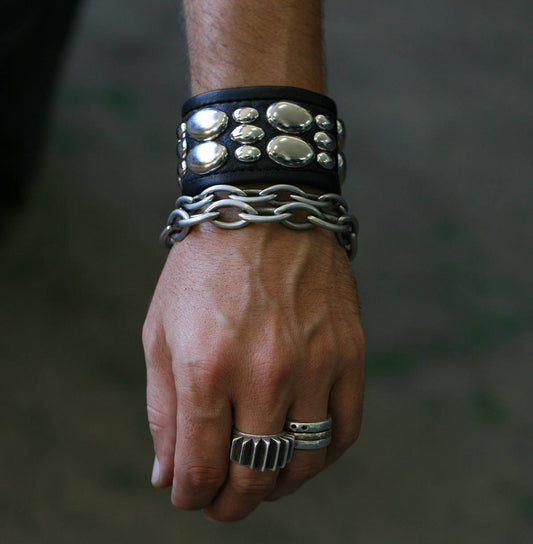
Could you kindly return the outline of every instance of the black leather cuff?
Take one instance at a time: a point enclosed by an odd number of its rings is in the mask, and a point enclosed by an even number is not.
[[[344,126],[337,116],[335,102],[324,95],[296,87],[271,86],[222,89],[201,94],[186,101],[182,109],[183,122],[177,127],[178,180],[181,185],[183,194],[193,196],[210,186],[221,184],[241,185],[258,184],[287,184],[313,187],[327,193],[339,193],[345,170],[345,161],[341,151],[344,138]]]

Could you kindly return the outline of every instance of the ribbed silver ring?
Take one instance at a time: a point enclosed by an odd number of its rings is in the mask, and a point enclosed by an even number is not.
[[[332,419],[330,415],[326,420],[315,422],[301,422],[286,420],[284,427],[284,430],[288,431],[292,433],[314,433],[319,432],[326,431],[331,429]]]
[[[245,433],[234,429],[230,452],[230,460],[237,462],[241,465],[248,466],[252,469],[258,469],[262,471],[269,470],[274,471],[280,468],[284,468],[291,460],[294,452],[295,440],[293,436],[285,432],[269,435],[257,435]]]

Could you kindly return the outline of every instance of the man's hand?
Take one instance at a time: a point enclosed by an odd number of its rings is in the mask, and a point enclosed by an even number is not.
[[[155,487],[172,486],[172,503],[183,509],[202,509],[208,518],[227,521],[238,520],[249,514],[263,500],[277,499],[292,492],[334,460],[356,440],[360,429],[364,382],[364,339],[359,317],[356,288],[347,256],[332,234],[320,228],[298,233],[279,225],[253,225],[237,231],[224,231],[209,224],[194,228],[186,239],[174,245],[161,275],[143,330],[148,380],[148,415],[156,456],[153,478]],[[329,413],[332,417],[332,443],[326,450],[296,450],[292,461],[283,470],[262,472],[228,461],[232,426],[251,435],[280,433],[286,418],[301,421],[324,420]]]

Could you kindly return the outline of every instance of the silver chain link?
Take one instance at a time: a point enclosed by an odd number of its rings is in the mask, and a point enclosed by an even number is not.
[[[347,252],[350,259],[354,258],[357,252],[358,220],[352,215],[348,214],[348,206],[345,200],[339,195],[332,193],[318,195],[307,192],[293,185],[278,184],[264,189],[244,189],[228,185],[213,185],[195,196],[182,196],[177,199],[174,209],[168,217],[167,225],[160,235],[160,239],[169,249],[176,242],[183,240],[189,232],[191,227],[208,221],[223,229],[238,229],[254,223],[280,223],[294,230],[308,230],[317,226],[334,232],[339,242]],[[238,219],[228,220],[219,218],[224,210],[236,212]],[[305,220],[293,220],[299,212],[304,212],[306,216]]]

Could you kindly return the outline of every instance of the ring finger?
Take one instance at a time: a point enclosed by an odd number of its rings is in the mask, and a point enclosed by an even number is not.
[[[304,483],[313,477],[325,467],[327,447],[323,447],[319,449],[295,449],[292,461],[280,473],[273,491],[268,495],[267,500],[276,500],[295,491]],[[325,392],[319,395],[308,395],[297,398],[289,410],[287,419],[291,421],[304,422],[314,422],[326,420],[328,413],[328,396]]]

